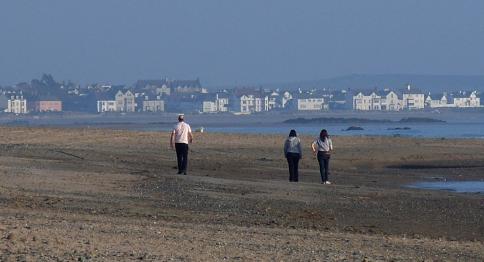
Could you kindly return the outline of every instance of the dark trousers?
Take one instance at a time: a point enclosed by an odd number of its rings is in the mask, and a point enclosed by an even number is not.
[[[289,172],[290,176],[289,177],[289,181],[292,182],[298,182],[298,165],[300,158],[300,154],[296,153],[287,153],[286,157],[288,162]]]
[[[175,143],[176,154],[177,156],[178,172],[179,174],[184,173],[186,173],[187,169],[188,155],[188,144],[182,143]]]
[[[328,181],[329,167],[329,163],[330,155],[324,152],[320,151],[318,151],[317,155],[318,163],[319,161],[320,173],[322,182],[324,182]]]

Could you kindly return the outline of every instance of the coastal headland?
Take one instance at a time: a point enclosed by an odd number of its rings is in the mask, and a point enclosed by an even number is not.
[[[286,162],[282,154],[283,135],[195,133],[195,143],[190,147],[188,176],[176,175],[175,156],[168,146],[169,133],[163,132],[146,132],[82,128],[0,127],[0,261],[42,261],[75,260],[79,261],[162,260],[188,261],[193,260],[271,260],[284,261],[307,260],[406,261],[443,260],[484,261],[484,196],[480,194],[422,190],[404,187],[414,182],[456,180],[484,180],[484,139],[431,139],[396,137],[333,137],[335,148],[331,163],[331,185],[320,185],[317,164],[309,149],[312,137],[303,136],[304,153],[300,168],[300,183],[289,183]]]

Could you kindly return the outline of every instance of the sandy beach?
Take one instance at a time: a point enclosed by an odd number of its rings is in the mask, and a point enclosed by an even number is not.
[[[1,127],[0,132],[0,261],[124,261],[137,260],[160,261],[241,261],[245,260],[272,261],[446,261],[484,261],[484,195],[479,194],[411,189],[404,186],[415,182],[449,180],[484,180],[484,140],[462,139],[425,139],[394,137],[333,137],[335,149],[331,162],[331,185],[321,185],[316,161],[310,153],[311,137],[301,137],[304,144],[304,154],[300,167],[300,183],[288,183],[287,165],[282,153],[283,135],[256,135],[195,133],[195,142],[190,148],[188,176],[176,175],[175,154],[168,147],[169,133],[120,131],[106,129]]]

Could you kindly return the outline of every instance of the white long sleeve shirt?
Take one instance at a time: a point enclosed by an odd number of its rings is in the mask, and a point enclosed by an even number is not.
[[[319,138],[314,141],[313,144],[317,149],[317,151],[328,152],[334,149],[333,148],[332,140],[329,137],[324,140],[326,141],[323,141]]]

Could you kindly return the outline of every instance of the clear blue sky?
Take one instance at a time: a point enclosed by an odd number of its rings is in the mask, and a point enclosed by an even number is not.
[[[201,78],[203,83],[211,85],[230,84],[249,84],[298,80],[312,80],[354,73],[371,74],[401,73],[483,75],[484,68],[484,0],[407,0],[403,1],[375,0],[296,1],[292,0],[165,0],[42,0],[1,0],[0,5],[0,84],[10,84],[40,76],[42,72],[52,73],[56,79],[70,79],[83,82],[112,81],[116,83],[131,83],[140,78],[156,79],[165,76],[173,78]]]

